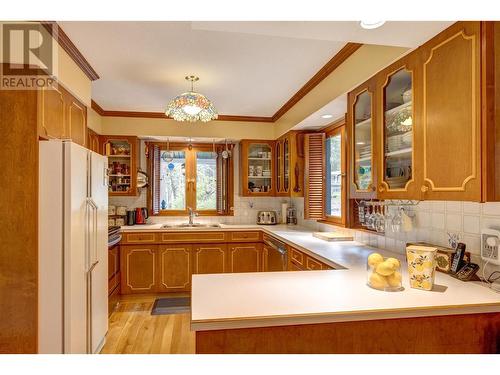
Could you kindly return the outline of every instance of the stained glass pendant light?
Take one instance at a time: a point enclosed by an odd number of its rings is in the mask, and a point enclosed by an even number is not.
[[[194,91],[194,82],[198,81],[200,78],[192,75],[184,77],[186,80],[191,82],[191,90],[176,97],[168,104],[165,114],[177,121],[185,121],[194,122],[198,121],[207,122],[218,118],[217,111],[211,101],[203,95]]]

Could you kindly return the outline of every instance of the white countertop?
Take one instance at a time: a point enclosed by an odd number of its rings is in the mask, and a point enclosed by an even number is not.
[[[299,227],[275,226],[244,226],[248,229],[257,227],[293,246],[318,257],[331,265],[345,269],[326,271],[276,272],[227,274],[193,275],[192,284],[192,315],[191,326],[193,330],[208,330],[232,328],[239,328],[365,320],[477,313],[500,312],[500,295],[478,282],[463,282],[437,271],[434,291],[417,290],[409,287],[405,261],[402,268],[404,290],[400,292],[382,292],[366,286],[366,257],[375,250],[386,256],[394,256],[404,261],[403,255],[375,249],[353,241],[327,242],[313,237],[312,232]]]

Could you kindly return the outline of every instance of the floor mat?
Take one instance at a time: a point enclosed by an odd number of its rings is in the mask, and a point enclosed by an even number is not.
[[[153,306],[151,311],[151,315],[160,315],[175,314],[186,313],[190,312],[190,297],[180,297],[178,298],[160,298],[156,299]]]

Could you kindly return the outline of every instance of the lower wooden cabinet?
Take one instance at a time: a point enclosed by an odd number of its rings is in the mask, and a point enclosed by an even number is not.
[[[190,290],[191,286],[191,245],[160,245],[158,248],[158,260],[159,264],[158,269],[158,292],[185,292]]]
[[[299,250],[289,246],[288,249],[289,258],[288,265],[288,271],[296,271],[319,270],[330,270],[334,269],[334,268],[310,256]]]
[[[152,293],[157,291],[158,282],[157,281],[157,245],[127,245],[121,247],[121,294],[142,293]]]
[[[193,245],[192,252],[192,274],[199,274],[222,273],[228,272],[228,249],[226,244],[216,244],[212,245],[206,244],[202,244],[198,245]]]
[[[262,253],[262,244],[246,244],[231,244],[229,248],[230,272],[234,273],[247,272],[257,272],[261,271],[262,267],[261,261]]]

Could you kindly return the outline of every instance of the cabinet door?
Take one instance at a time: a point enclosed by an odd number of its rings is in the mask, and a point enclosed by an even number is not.
[[[276,178],[275,173],[275,141],[265,141],[241,140],[241,149],[240,160],[241,166],[240,170],[241,174],[241,192],[242,196],[274,196],[276,191],[275,182]]]
[[[121,290],[122,294],[141,293],[149,293],[156,292],[157,288],[157,278],[156,274],[157,264],[157,246],[153,245],[125,245],[120,247],[121,255]]]
[[[87,147],[88,149],[97,153],[102,153],[100,146],[99,135],[92,130],[91,129],[87,129]]]
[[[279,195],[283,192],[283,169],[282,160],[283,162],[282,153],[282,142],[278,139],[275,144],[276,166],[276,194]]]
[[[472,200],[479,201],[481,197],[481,186],[480,129],[481,125],[480,110],[480,85],[481,81],[480,70],[481,59],[480,48],[480,22],[460,22],[439,35],[423,46],[420,50],[423,65],[422,92],[423,98],[422,121],[423,163],[421,167],[423,178],[422,190],[424,199],[455,200]]]
[[[70,136],[68,135],[65,129],[66,125],[66,118],[65,114],[66,108],[62,89],[50,88],[43,88],[38,91],[38,120],[39,136],[48,139],[54,138],[59,139]]]
[[[351,168],[351,185],[350,183],[351,198],[374,198],[376,195],[375,189],[376,183],[376,170],[375,166],[376,154],[374,138],[374,130],[376,122],[375,109],[374,111],[375,96],[374,91],[376,80],[372,79],[352,92],[348,94],[349,124],[349,138],[351,142],[350,164]]]
[[[377,135],[379,143],[378,174],[378,199],[420,199],[421,171],[415,169],[415,161],[419,159],[420,155],[421,144],[416,143],[416,129],[421,125],[416,115],[416,110],[420,105],[419,98],[416,97],[414,87],[415,79],[419,78],[416,71],[417,58],[413,55],[408,58],[404,58],[387,68],[379,74],[380,80],[379,94],[380,102],[379,106],[381,115],[377,117],[380,122]]]
[[[231,273],[248,272],[257,272],[261,271],[262,265],[261,267],[262,244],[233,244],[229,246],[229,262]]]
[[[86,145],[87,132],[86,115],[86,107],[80,103],[68,93],[66,93],[66,100],[67,104],[66,105],[68,117],[67,118],[67,128],[69,132],[68,135],[73,142],[81,145],[85,147]]]
[[[189,291],[191,286],[191,245],[160,245],[158,253],[158,280],[159,284],[158,289],[161,292],[174,292]]]
[[[289,139],[287,136],[283,141],[283,191],[287,194],[289,194],[290,190],[290,144]]]
[[[202,245],[193,245],[192,255],[193,273],[194,274],[227,273],[227,244],[220,244],[214,245],[204,244]]]

